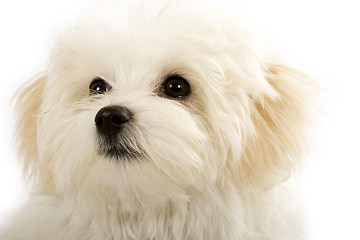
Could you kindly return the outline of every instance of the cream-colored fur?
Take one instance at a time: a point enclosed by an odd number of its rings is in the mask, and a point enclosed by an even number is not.
[[[303,239],[303,232],[296,202],[284,182],[298,166],[305,146],[306,126],[311,115],[316,86],[307,76],[286,66],[235,18],[203,2],[180,0],[153,0],[121,6],[118,11],[97,14],[90,20],[82,21],[79,26],[61,35],[51,56],[48,69],[22,88],[17,95],[17,132],[20,156],[24,161],[24,173],[33,184],[33,192],[25,205],[0,232],[0,240],[26,239],[86,239],[90,240],[115,239],[230,239],[253,240]],[[133,112],[134,122],[127,136],[133,149],[140,149],[145,153],[134,159],[113,159],[99,154],[97,134],[94,119],[98,111],[108,105],[124,105]],[[179,101],[164,97],[159,89],[165,78],[172,74],[182,75],[190,84],[192,92],[188,98]],[[89,96],[89,85],[95,77],[101,77],[112,86],[111,91],[100,96]]]

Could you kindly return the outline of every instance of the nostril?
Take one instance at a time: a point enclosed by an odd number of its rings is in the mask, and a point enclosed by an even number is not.
[[[95,120],[95,124],[98,125],[102,125],[104,122],[103,118],[101,116],[97,116]]]
[[[119,116],[121,115],[113,115],[111,119],[112,124],[116,125],[114,126],[119,126],[126,122],[127,120],[125,119],[123,119]]]

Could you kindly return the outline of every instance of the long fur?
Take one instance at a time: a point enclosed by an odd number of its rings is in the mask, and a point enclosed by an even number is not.
[[[316,96],[316,85],[306,75],[286,66],[237,19],[202,1],[171,0],[134,2],[113,12],[108,10],[83,21],[75,28],[63,34],[59,39],[51,55],[48,69],[21,89],[17,95],[17,133],[20,157],[24,160],[24,171],[33,184],[33,191],[27,203],[9,222],[0,233],[0,239],[90,239],[235,239],[248,240],[303,239],[303,232],[297,206],[285,181],[298,166],[306,145],[306,132]],[[126,135],[131,148],[145,151],[141,157],[121,161],[103,156],[97,152],[98,140],[94,120],[95,115],[103,106],[114,105],[125,106],[133,112],[135,121]],[[158,90],[166,76],[178,73],[191,83],[192,95],[184,100],[167,99]],[[113,86],[111,91],[99,97],[89,96],[89,83],[99,75]]]

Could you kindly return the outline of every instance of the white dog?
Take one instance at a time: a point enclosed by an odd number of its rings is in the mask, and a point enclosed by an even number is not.
[[[51,56],[48,69],[19,91],[17,103],[17,134],[25,171],[33,183],[33,191],[26,205],[9,221],[0,234],[2,240],[29,239],[33,240],[70,239],[98,240],[107,239],[180,239],[255,240],[303,239],[303,233],[297,209],[284,182],[297,167],[305,145],[306,126],[311,115],[316,86],[306,75],[285,66],[236,19],[201,1],[161,0],[131,4],[117,12],[110,12],[81,23],[77,28],[67,32],[60,37]]]

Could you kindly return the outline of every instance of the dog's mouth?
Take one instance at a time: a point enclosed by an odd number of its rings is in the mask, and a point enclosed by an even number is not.
[[[124,159],[126,160],[140,157],[141,156],[141,152],[131,148],[127,147],[126,148],[118,146],[112,146],[112,147],[104,149],[100,148],[99,150],[99,154],[114,159],[112,158],[119,159]]]
[[[115,140],[117,141],[107,139],[103,139],[99,141],[98,150],[98,154],[112,159],[119,160],[128,160],[137,159],[142,156],[144,155],[144,151],[139,147],[137,146],[133,146],[130,144],[123,141]]]

